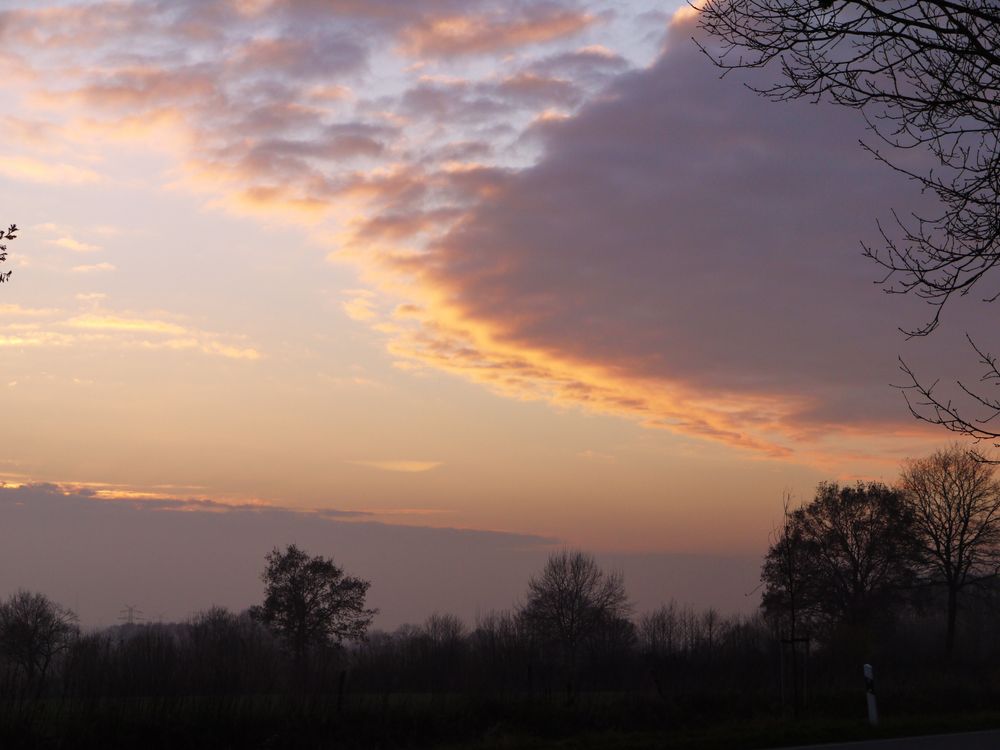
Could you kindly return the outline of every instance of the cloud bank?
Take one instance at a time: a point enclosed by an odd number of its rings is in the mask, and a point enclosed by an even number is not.
[[[665,29],[637,4],[612,14],[589,2],[441,0],[314,3],[303,0],[213,0],[209,2],[103,2],[0,12],[4,68],[46,122],[27,138],[24,119],[1,124],[23,151],[0,164],[11,178],[101,180],[93,165],[68,163],[69,144],[91,137],[109,144],[157,133],[178,164],[174,185],[207,192],[212,206],[303,223],[332,245],[331,258],[357,265],[367,288],[349,294],[342,311],[381,336],[400,367],[447,371],[508,395],[634,418],[649,425],[774,455],[829,450],[840,440],[917,432],[891,388],[902,343],[895,326],[914,310],[884,297],[871,283],[876,271],[861,258],[859,240],[876,238],[875,218],[920,203],[913,186],[877,164],[856,145],[864,130],[854,113],[798,103],[779,105],[759,99],[733,78],[722,79],[689,39],[698,32],[693,12],[678,13]],[[626,57],[622,27],[642,21],[665,41],[650,64],[636,68]],[[158,330],[210,353],[252,358],[256,350]],[[930,358],[957,356],[939,340],[905,351]],[[107,318],[99,328],[121,332],[128,321]],[[99,321],[80,318],[73,326],[94,329]]]

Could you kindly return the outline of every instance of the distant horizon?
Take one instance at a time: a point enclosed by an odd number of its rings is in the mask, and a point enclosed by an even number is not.
[[[175,505],[158,509],[144,502],[108,501],[85,495],[63,494],[50,487],[27,487],[18,489],[0,488],[0,591],[11,592],[18,588],[40,592],[75,611],[86,629],[116,625],[123,606],[138,606],[147,621],[182,621],[212,606],[224,606],[237,613],[260,602],[265,554],[293,542],[311,554],[330,557],[349,574],[371,581],[370,604],[381,609],[373,627],[390,631],[404,624],[419,624],[435,613],[457,614],[470,628],[487,612],[516,608],[523,600],[529,578],[539,572],[550,551],[567,546],[550,539],[510,533],[391,524],[367,520],[345,522],[334,517],[277,509],[183,510]],[[597,552],[596,557],[605,569],[622,571],[637,615],[671,602],[703,609],[712,607],[725,614],[744,614],[756,611],[760,558],[749,555],[621,554]],[[230,549],[224,562],[215,544],[224,537]]]

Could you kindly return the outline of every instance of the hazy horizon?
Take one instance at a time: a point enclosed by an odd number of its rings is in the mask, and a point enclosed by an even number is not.
[[[369,603],[380,610],[373,627],[391,630],[405,623],[419,624],[433,613],[453,613],[472,628],[480,615],[522,605],[529,578],[538,574],[557,540],[534,536],[472,530],[383,524],[355,514],[318,513],[276,508],[237,508],[182,501],[115,502],[98,499],[91,495],[64,494],[51,485],[0,490],[0,590],[11,592],[19,588],[42,591],[75,611],[85,629],[117,624],[123,607],[137,606],[145,622],[184,620],[212,606],[224,606],[238,612],[262,601],[264,554],[295,543],[311,554],[329,556],[348,573],[370,581]],[[622,572],[637,615],[670,602],[732,614],[748,613],[756,608],[759,558],[748,556],[642,554],[598,554],[601,566]]]

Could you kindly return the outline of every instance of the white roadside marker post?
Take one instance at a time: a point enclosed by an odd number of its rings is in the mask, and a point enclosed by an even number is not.
[[[864,664],[863,669],[866,688],[869,725],[874,726],[878,726],[878,715],[876,697],[875,692],[873,668],[871,664]]]

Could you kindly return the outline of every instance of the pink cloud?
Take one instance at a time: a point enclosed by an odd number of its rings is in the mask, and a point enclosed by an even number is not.
[[[402,48],[409,54],[418,57],[436,57],[490,53],[528,45],[546,42],[576,34],[594,23],[596,19],[592,14],[558,6],[530,5],[515,15],[508,6],[504,11],[478,15],[466,14],[447,16],[432,16],[420,23],[407,27],[400,35]]]

